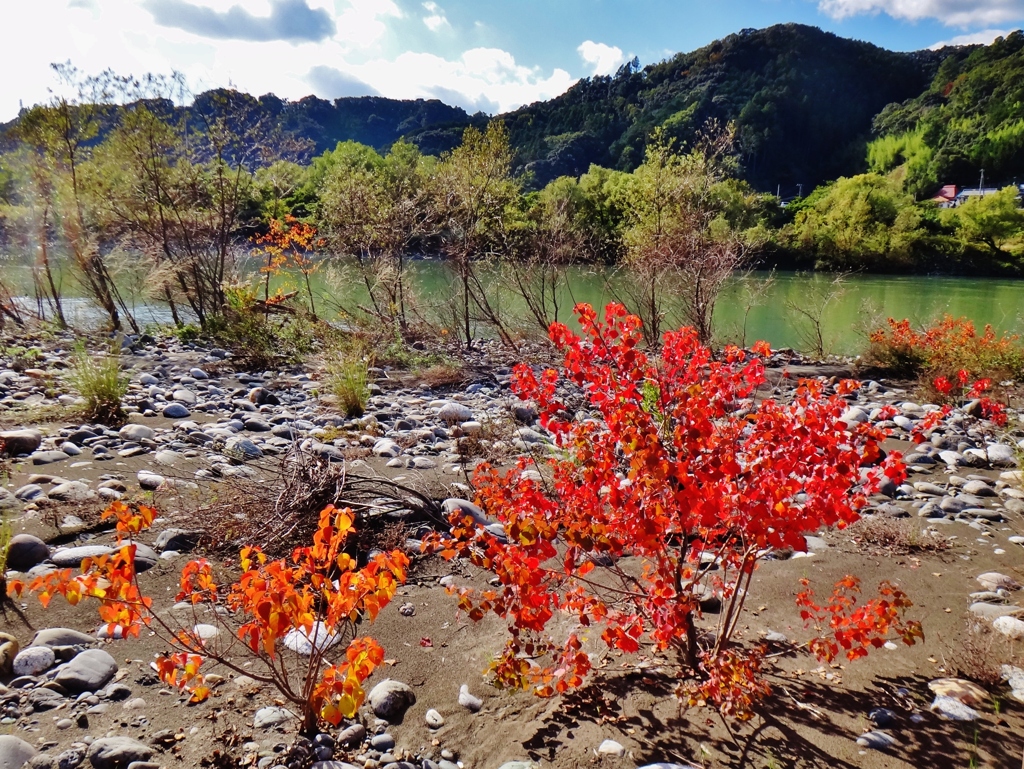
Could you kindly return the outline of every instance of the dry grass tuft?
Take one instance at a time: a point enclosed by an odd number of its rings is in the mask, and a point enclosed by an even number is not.
[[[847,530],[857,544],[863,548],[879,548],[898,555],[918,553],[936,553],[948,550],[951,545],[950,540],[934,529],[921,529],[916,519],[906,518],[892,518],[879,515],[864,516]]]

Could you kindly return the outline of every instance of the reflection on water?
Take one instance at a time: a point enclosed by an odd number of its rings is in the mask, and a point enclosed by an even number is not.
[[[813,316],[824,305],[821,322],[826,349],[839,354],[857,354],[865,345],[863,328],[886,317],[909,318],[920,325],[945,313],[968,317],[980,326],[989,322],[999,331],[1017,333],[1024,331],[1019,299],[1021,282],[1007,279],[954,277],[865,275],[850,277],[844,282],[841,294],[828,300],[832,285],[830,276],[799,273],[776,273],[773,282],[757,301],[750,300],[768,274],[757,273],[733,279],[723,292],[715,312],[716,332],[722,341],[741,341],[744,327],[747,344],[763,338],[776,347],[809,348],[806,339],[811,325],[798,309],[808,309]],[[430,259],[410,262],[409,270],[418,305],[425,316],[444,325],[455,300],[454,280],[444,264]],[[600,307],[616,297],[616,289],[629,275],[601,268],[573,269],[566,289],[561,292],[561,320],[568,320],[573,303],[583,301]],[[323,272],[312,277],[317,309],[365,306],[368,300],[365,287],[353,271],[345,278],[327,281]],[[69,290],[64,302],[66,316],[75,326],[91,326],[102,322],[104,316],[87,300],[73,296],[75,290]],[[171,317],[165,304],[134,295],[128,303],[134,307],[140,326],[170,323]],[[493,280],[495,302],[510,317],[527,318],[522,300],[498,289],[499,281]],[[25,294],[31,294],[31,274],[27,265],[4,263],[4,277]],[[297,280],[283,277],[272,285],[294,290],[300,288]],[[21,297],[27,309],[35,311],[35,300]]]

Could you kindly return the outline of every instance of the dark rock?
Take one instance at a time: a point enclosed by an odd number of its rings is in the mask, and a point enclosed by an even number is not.
[[[406,710],[416,703],[416,697],[411,687],[401,682],[390,679],[385,679],[372,688],[366,700],[376,716],[393,723],[400,722]]]
[[[26,571],[49,558],[49,549],[45,542],[37,537],[27,534],[19,534],[12,537],[8,546],[7,561],[8,568],[18,571]]]
[[[26,429],[0,432],[0,451],[9,456],[16,456],[24,454],[30,454],[38,449],[42,441],[42,433],[36,430]]]
[[[141,761],[148,761],[155,752],[153,748],[129,737],[118,736],[116,737],[105,737],[95,741],[90,745],[87,756],[94,769],[125,769],[134,762]]]

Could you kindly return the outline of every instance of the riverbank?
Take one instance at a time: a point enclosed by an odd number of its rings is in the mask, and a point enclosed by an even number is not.
[[[464,379],[430,384],[408,370],[377,371],[364,416],[351,420],[327,398],[314,361],[252,372],[225,350],[160,337],[123,351],[130,378],[125,426],[85,424],[66,416],[77,400],[62,384],[71,339],[58,337],[38,341],[32,362],[0,360],[0,421],[11,457],[1,500],[21,541],[18,568],[37,570],[80,563],[85,547],[109,548],[114,534],[98,522],[98,512],[112,499],[147,501],[161,513],[137,558],[149,567],[139,578],[159,612],[188,626],[219,624],[204,613],[176,615],[177,575],[192,550],[221,562],[244,540],[288,549],[277,526],[304,520],[290,503],[298,465],[319,474],[345,472],[344,497],[381,513],[364,523],[373,536],[361,548],[404,546],[415,561],[409,581],[368,631],[385,647],[386,663],[369,681],[368,691],[388,678],[410,687],[416,702],[384,719],[367,704],[356,722],[307,746],[274,691],[219,668],[212,698],[198,706],[158,682],[148,665],[165,644],[145,631],[139,639],[105,640],[92,606],[67,607],[59,598],[47,612],[31,597],[6,608],[5,629],[22,646],[49,641],[55,657],[27,676],[1,678],[2,729],[32,745],[34,769],[73,769],[84,762],[113,769],[131,757],[161,765],[305,767],[314,759],[336,761],[319,769],[402,767],[492,769],[517,760],[563,769],[588,764],[622,768],[644,765],[846,767],[1015,766],[1024,747],[1024,704],[1000,678],[999,659],[1017,651],[992,626],[993,616],[1024,613],[1014,582],[1024,582],[1024,493],[1016,470],[1019,410],[1011,403],[1009,428],[1003,431],[959,413],[916,450],[909,437],[930,407],[899,383],[868,380],[849,400],[849,421],[869,420],[892,432],[886,449],[907,451],[910,479],[872,498],[864,521],[844,532],[808,532],[806,553],[779,552],[756,572],[741,624],[740,641],[769,643],[773,696],[750,723],[727,725],[707,708],[680,709],[671,660],[648,654],[621,656],[588,639],[596,670],[588,686],[553,700],[495,690],[482,673],[507,636],[494,617],[472,624],[444,588],[448,584],[486,586],[490,575],[419,553],[418,539],[443,525],[444,502],[473,495],[469,471],[482,457],[503,465],[522,455],[546,456],[552,441],[529,403],[520,402],[509,389],[512,362],[552,360],[549,348],[538,343],[512,353],[486,342],[465,361]],[[802,645],[813,632],[804,628],[792,598],[803,576],[824,587],[852,572],[870,589],[882,579],[894,580],[914,601],[913,615],[924,623],[925,642],[879,649],[863,661],[821,666]],[[853,369],[798,368],[787,357],[775,355],[772,397],[789,398],[793,380],[780,375],[824,376],[826,388]],[[58,661],[79,659],[83,647],[105,652],[80,694],[64,686]],[[996,675],[982,696],[972,686],[936,684],[937,678]],[[92,745],[123,737],[121,759],[105,760]],[[977,636],[964,633],[973,624],[986,630]]]

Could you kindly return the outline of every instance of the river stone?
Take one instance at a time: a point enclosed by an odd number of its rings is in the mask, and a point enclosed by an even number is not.
[[[458,699],[459,704],[472,712],[477,712],[482,708],[483,704],[481,699],[471,694],[467,684],[463,684],[460,688]]]
[[[337,737],[337,743],[343,746],[351,748],[359,746],[366,737],[366,728],[360,723],[356,723],[347,727],[340,732]]]
[[[400,721],[406,710],[416,703],[416,697],[411,687],[404,683],[390,679],[385,679],[372,688],[366,700],[376,716],[391,722]]]
[[[437,415],[440,420],[449,424],[460,423],[471,420],[473,415],[471,409],[463,404],[451,401],[449,401],[440,408]]]
[[[0,446],[5,454],[12,456],[30,454],[38,449],[42,441],[42,434],[39,430],[27,429],[0,432]]]
[[[49,557],[49,549],[45,542],[39,538],[29,534],[17,534],[11,538],[8,548],[7,559],[7,567],[13,570],[23,572],[44,561]]]
[[[114,548],[106,545],[84,545],[70,548],[61,548],[54,551],[50,559],[55,565],[61,568],[72,568],[79,567],[85,558],[94,558],[99,556],[108,555],[114,552]]]
[[[15,497],[22,502],[27,502],[36,500],[46,495],[41,486],[31,483],[20,487],[15,492]]]
[[[608,755],[616,757],[622,757],[625,753],[625,747],[618,742],[610,739],[604,739],[597,749],[598,755]]]
[[[33,465],[45,465],[69,459],[69,455],[62,451],[56,450],[49,451],[38,451],[32,454],[31,458]]]
[[[1002,616],[993,620],[992,624],[994,629],[1001,633],[1005,636],[1014,641],[1024,638],[1024,621],[1016,617],[1010,616]]]
[[[435,709],[429,709],[425,715],[425,721],[428,727],[432,729],[438,729],[444,726],[445,721],[442,715]]]
[[[986,448],[989,463],[994,467],[1000,468],[1017,467],[1017,460],[1014,448],[1004,444],[989,444]]]
[[[258,459],[263,456],[263,452],[254,442],[247,438],[240,436],[235,436],[226,440],[224,451],[225,455],[241,461],[248,461]]]
[[[1007,606],[1001,606],[983,601],[979,601],[971,604],[968,609],[971,614],[980,618],[987,619],[993,619],[1005,616],[1014,616],[1019,614],[1024,611],[1021,607]]]
[[[982,705],[989,700],[988,692],[978,685],[968,680],[952,678],[940,678],[929,682],[928,687],[934,694],[955,699],[966,705],[974,707]]]
[[[160,552],[171,551],[182,553],[190,552],[197,546],[202,536],[202,531],[190,530],[178,528],[169,528],[160,532],[155,541],[155,549]]]
[[[111,655],[102,649],[89,649],[78,654],[66,665],[60,668],[54,680],[67,691],[73,694],[78,694],[84,692],[93,692],[103,687],[112,679],[118,668],[117,663]]]
[[[32,640],[31,646],[45,646],[58,647],[90,645],[96,644],[96,638],[72,629],[56,627],[58,628],[49,628],[38,631]]]
[[[166,482],[163,476],[148,470],[140,470],[137,474],[137,480],[141,489],[148,490],[157,490]]]
[[[54,486],[48,493],[49,498],[57,501],[80,502],[95,498],[96,494],[87,484],[80,481],[70,481]]]
[[[147,426],[139,424],[126,424],[119,430],[119,436],[125,440],[137,441],[150,440],[154,437],[154,430]]]
[[[334,760],[329,760],[325,761],[318,761],[311,764],[310,769],[359,769],[361,768],[350,763]]]
[[[173,466],[184,458],[184,455],[172,450],[164,449],[157,452],[154,456],[155,463],[166,466]]]
[[[442,504],[442,510],[448,516],[460,510],[462,516],[470,516],[474,522],[482,526],[488,525],[494,522],[486,516],[482,509],[477,505],[466,500],[455,498],[446,499]]]
[[[964,493],[982,497],[992,497],[997,496],[995,490],[986,482],[978,480],[970,480],[961,488]]]
[[[895,738],[883,731],[874,730],[863,734],[857,738],[856,743],[861,746],[877,750],[882,750],[892,747],[896,744]]]
[[[13,671],[13,663],[19,651],[20,646],[18,640],[13,636],[7,633],[0,632],[0,676],[10,676]]]
[[[296,717],[293,713],[285,708],[276,706],[268,706],[257,711],[254,717],[254,728],[259,729],[264,729],[273,727],[282,724]]]
[[[1017,590],[1022,586],[1009,576],[996,572],[987,572],[978,576],[976,580],[981,586],[987,590],[996,591],[1000,589],[1011,590]]]
[[[171,419],[183,419],[191,416],[191,412],[183,404],[175,402],[169,404],[163,408],[162,413],[163,417]]]
[[[149,760],[155,752],[153,748],[132,738],[121,736],[99,738],[91,744],[88,751],[88,758],[94,769],[125,769],[134,762],[144,762]]]
[[[177,402],[182,403],[188,406],[194,406],[197,401],[197,397],[195,393],[185,388],[178,388],[172,394],[172,399]]]
[[[938,695],[933,702],[929,709],[940,716],[949,720],[962,721],[972,721],[980,718],[980,713],[967,705],[964,704],[958,700],[948,696]]]
[[[0,769],[20,769],[24,764],[37,755],[37,751],[32,745],[17,737],[10,735],[0,735]]]
[[[388,438],[382,438],[375,442],[372,449],[372,453],[377,456],[393,458],[398,456],[401,452],[401,447],[394,441]]]
[[[283,642],[286,647],[303,656],[310,656],[315,648],[325,651],[340,643],[343,639],[341,635],[330,633],[322,621],[315,621],[308,635],[304,629],[293,629],[286,634]]]
[[[49,646],[30,646],[18,653],[14,660],[12,673],[16,676],[35,676],[51,668],[56,662],[54,651]]]
[[[57,763],[57,769],[77,769],[85,759],[85,754],[84,749],[71,748],[62,752],[56,757]]]

